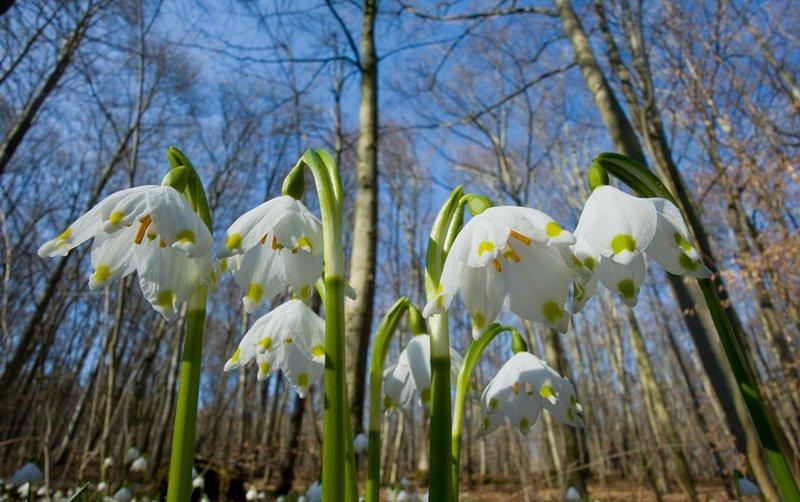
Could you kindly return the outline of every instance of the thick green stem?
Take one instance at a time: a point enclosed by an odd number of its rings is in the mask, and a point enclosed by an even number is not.
[[[429,322],[429,326],[431,337],[431,378],[430,437],[429,450],[430,466],[429,501],[448,501],[452,499],[450,476],[451,438],[451,402],[449,336],[448,317],[447,312],[432,317]]]
[[[353,448],[346,385],[344,305],[346,283],[344,277],[344,255],[342,241],[342,186],[338,169],[333,160],[324,150],[314,150],[308,149],[292,170],[308,167],[314,178],[318,196],[322,220],[324,248],[323,252],[326,326],[325,339],[326,358],[324,376],[324,393],[322,477],[323,497],[324,501],[356,501],[358,497],[355,470],[355,458]]]
[[[784,500],[800,500],[800,490],[785,456],[780,448],[778,438],[784,434],[777,423],[771,418],[763,404],[763,396],[759,388],[753,365],[742,349],[742,345],[733,329],[717,294],[715,283],[708,279],[698,279],[722,345],[733,374],[743,398],[778,487]],[[596,171],[605,170],[612,174],[644,197],[660,197],[675,202],[673,196],[657,176],[642,165],[622,155],[614,153],[602,153],[593,160],[591,169]]]
[[[201,371],[202,347],[206,309],[206,288],[200,287],[190,299],[182,359],[180,365],[178,394],[172,442],[167,498],[168,502],[176,502],[187,500],[191,492],[192,472],[194,453],[198,394]]]
[[[381,438],[380,429],[381,425],[382,393],[382,378],[384,362],[394,333],[399,323],[409,306],[409,300],[402,296],[395,303],[381,321],[376,331],[371,354],[369,376],[370,387],[369,404],[368,433],[369,439],[365,502],[378,502],[380,495],[380,466]]]
[[[485,349],[494,338],[505,331],[516,333],[514,328],[503,326],[493,322],[479,338],[471,343],[465,355],[463,363],[459,371],[456,387],[451,445],[452,454],[451,477],[453,499],[458,501],[458,483],[460,472],[461,437],[463,425],[463,418],[466,396],[471,376]],[[524,350],[524,344],[520,349]]]

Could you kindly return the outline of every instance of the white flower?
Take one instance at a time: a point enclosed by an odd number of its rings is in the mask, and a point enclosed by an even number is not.
[[[430,364],[430,336],[424,334],[413,337],[400,354],[397,363],[389,366],[384,370],[383,377],[384,398],[383,405],[386,411],[396,407],[401,408],[407,407],[411,402],[413,396],[417,393],[420,404],[427,404],[430,399],[431,371]],[[451,381],[455,382],[463,358],[451,348],[450,352],[451,362]]]
[[[179,192],[169,186],[147,185],[120,191],[110,195],[78,219],[62,233],[39,248],[38,253],[41,257],[64,256],[72,249],[90,238],[94,238],[91,255],[92,273],[89,277],[89,289],[98,289],[117,279],[138,271],[143,293],[156,310],[168,319],[174,314],[177,306],[203,281],[207,280],[210,269],[210,254],[213,241],[208,228],[192,210],[187,199]]]
[[[369,440],[366,434],[362,433],[358,433],[355,437],[353,441],[353,447],[356,454],[365,452],[368,448]]]
[[[479,429],[479,434],[488,434],[501,425],[504,416],[508,417],[512,424],[526,435],[535,422],[542,408],[546,408],[557,421],[574,426],[583,426],[582,421],[578,415],[582,408],[577,402],[572,384],[535,356],[527,352],[520,352],[511,357],[483,391],[482,400],[485,417]]]
[[[43,479],[43,473],[34,462],[27,462],[12,475],[11,484],[15,486],[19,486],[25,484],[25,483],[36,484],[40,483]]]
[[[133,472],[145,472],[148,467],[148,463],[145,457],[141,456],[134,461],[129,469]]]
[[[579,491],[573,486],[569,486],[565,492],[564,499],[565,502],[580,502],[584,499],[581,496]]]
[[[113,464],[113,458],[111,457],[106,457],[103,461],[103,466],[106,468],[111,467]]]
[[[316,480],[308,489],[305,495],[307,502],[322,502],[322,485]]]
[[[132,500],[133,496],[130,490],[126,487],[122,487],[113,495],[113,499],[117,502],[129,502]]]
[[[256,500],[258,493],[256,489],[252,486],[247,491],[245,496],[246,500],[251,501]]]
[[[402,477],[400,480],[400,484],[402,488],[406,490],[410,488],[412,484],[410,480],[406,477]]]
[[[688,229],[677,207],[666,199],[654,198],[648,199],[635,197],[610,186],[601,186],[593,191],[586,203],[575,231],[577,242],[572,250],[576,259],[573,264],[595,273],[600,281],[606,288],[619,294],[624,303],[634,307],[638,301],[638,292],[645,279],[646,266],[644,255],[649,255],[670,273],[709,277],[711,272],[702,264],[698,251],[692,246]]]
[[[266,202],[242,215],[229,227],[225,244],[219,251],[221,257],[233,257],[229,265],[238,284],[246,293],[243,300],[246,311],[251,312],[265,301],[281,292],[289,285],[301,298],[309,298],[314,285],[322,272],[322,256],[323,246],[321,222],[299,201],[289,196],[280,196]]]
[[[108,490],[108,486],[106,482],[102,481],[97,485],[96,490],[99,493],[104,493]]]
[[[204,487],[204,480],[203,476],[198,475],[193,478],[192,485],[192,487],[196,489],[203,489]]]
[[[19,494],[22,498],[27,499],[29,494],[30,494],[31,488],[31,484],[32,483],[26,482],[20,486],[17,490],[18,496]]]
[[[325,355],[324,340],[325,322],[301,300],[293,299],[279,306],[257,320],[244,336],[233,356],[226,362],[225,371],[245,367],[249,361],[255,358],[259,367],[258,380],[265,380],[273,369],[280,369],[301,397],[305,397],[310,384],[323,376]]]
[[[125,457],[125,461],[126,463],[130,463],[134,461],[142,456],[140,451],[138,448],[134,447],[130,447],[127,451]]]
[[[450,305],[457,291],[461,291],[462,298],[473,319],[473,336],[478,337],[485,327],[496,319],[504,303],[519,316],[532,321],[540,322],[565,332],[569,319],[565,309],[574,273],[565,262],[559,249],[575,242],[575,237],[546,214],[531,208],[505,206],[489,208],[470,220],[455,238],[444,265],[437,294],[424,308],[425,317],[445,311]]]

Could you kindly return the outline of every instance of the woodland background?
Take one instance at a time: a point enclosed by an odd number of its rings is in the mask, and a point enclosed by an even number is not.
[[[771,407],[787,433],[785,449],[800,457],[800,172],[800,6],[795,2],[594,0],[516,1],[347,1],[32,0],[15,2],[0,18],[0,472],[5,478],[28,459],[35,459],[54,488],[98,480],[103,457],[118,459],[108,474],[114,487],[126,480],[141,493],[155,493],[165,480],[183,320],[166,323],[142,299],[131,277],[94,293],[87,289],[89,245],[64,258],[44,261],[35,249],[106,194],[135,184],[158,183],[167,168],[164,150],[174,144],[189,155],[206,183],[218,239],[237,215],[278,193],[283,176],[307,146],[328,148],[341,163],[346,182],[350,281],[360,296],[348,305],[348,361],[354,422],[361,425],[370,330],[399,294],[424,305],[422,261],[432,218],[449,189],[459,183],[500,203],[536,206],[573,229],[587,192],[584,175],[593,155],[613,149],[645,162],[664,178],[690,216],[696,241],[709,262],[716,263],[728,302]],[[714,487],[723,499],[736,469],[759,479],[743,460],[750,431],[721,368],[715,333],[696,286],[652,266],[638,306],[631,312],[603,289],[562,336],[534,325],[523,326],[533,351],[575,382],[586,423],[584,431],[564,427],[543,416],[527,437],[506,426],[485,439],[474,439],[480,415],[478,392],[467,402],[463,472],[465,489],[506,499],[560,497],[566,485],[586,486],[599,498],[689,494],[693,487]],[[301,400],[278,374],[259,384],[253,372],[221,372],[252,317],[243,314],[240,289],[228,277],[211,298],[205,338],[196,464],[230,496],[251,482],[272,494],[304,489],[318,474],[321,433],[321,389]],[[408,476],[424,492],[427,466],[426,411],[417,406],[385,418],[383,474],[388,485]],[[480,390],[510,354],[508,345],[496,340],[477,371]],[[133,445],[150,461],[147,475],[130,475],[120,461]],[[462,354],[470,338],[469,321],[459,305],[451,337]]]

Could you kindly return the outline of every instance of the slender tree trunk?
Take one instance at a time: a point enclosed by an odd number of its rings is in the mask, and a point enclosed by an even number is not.
[[[737,446],[745,453],[758,483],[768,498],[778,498],[754,428],[728,365],[721,352],[713,324],[707,310],[701,306],[705,304],[701,293],[694,283],[686,284],[680,277],[667,274],[670,283],[705,369],[726,414],[728,425],[737,440]],[[598,64],[582,26],[569,0],[555,0],[564,30],[572,45],[578,65],[587,83],[596,105],[617,149],[629,157],[646,165],[646,159],[632,126]],[[705,254],[710,251],[706,234],[699,225],[699,220],[690,203],[685,213],[690,227],[693,231],[699,250]],[[682,183],[675,184],[680,179],[676,166],[670,162],[670,176],[661,176],[680,203],[688,201],[688,195]],[[653,137],[658,144],[665,147],[663,131],[654,131]],[[737,333],[741,333],[741,325],[736,315],[729,315],[732,324],[738,327]],[[732,314],[730,307],[726,313]],[[658,149],[662,154],[666,150]]]
[[[290,419],[289,428],[286,434],[287,440],[286,448],[281,461],[279,471],[279,481],[275,492],[279,495],[285,495],[291,490],[295,475],[295,462],[298,455],[298,449],[299,437],[302,430],[302,425],[305,408],[305,399],[295,395],[293,411]]]
[[[699,500],[695,488],[695,483],[682,447],[682,440],[673,422],[668,413],[663,393],[655,377],[654,371],[642,337],[638,322],[631,308],[626,308],[628,320],[631,330],[631,342],[639,373],[639,377],[645,392],[648,396],[657,428],[665,436],[666,444],[673,461],[679,483],[684,493],[689,500],[695,501]]]
[[[360,40],[360,70],[361,74],[359,116],[358,154],[356,167],[357,189],[355,204],[353,239],[350,266],[349,282],[357,294],[357,299],[346,304],[347,349],[349,356],[347,362],[348,389],[351,406],[351,425],[357,431],[362,430],[362,422],[368,347],[372,325],[378,216],[377,212],[378,190],[378,64],[375,47],[374,29],[377,12],[377,0],[366,0],[364,4]]]
[[[568,486],[574,486],[584,498],[588,496],[587,483],[591,476],[591,472],[588,466],[588,454],[584,451],[585,443],[582,439],[583,429],[575,427],[565,427],[564,432],[566,462],[567,480]],[[548,328],[544,337],[546,360],[558,373],[569,380],[574,381],[571,370],[567,362],[558,332]]]
[[[89,7],[81,16],[69,37],[64,41],[56,59],[54,67],[34,93],[18,116],[6,135],[0,148],[0,177],[4,174],[8,165],[30,128],[38,112],[46,100],[55,89],[69,66],[75,53],[83,40],[96,10],[96,6],[90,3]]]

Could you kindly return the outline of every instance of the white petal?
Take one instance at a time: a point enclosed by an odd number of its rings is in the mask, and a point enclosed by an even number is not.
[[[138,246],[136,259],[140,285],[144,295],[156,311],[168,320],[172,317],[179,306],[194,290],[198,286],[206,281],[210,272],[210,262],[205,263],[187,257],[181,251],[168,247],[162,247],[155,242]]]
[[[271,298],[283,291],[286,287],[285,268],[280,253],[267,245],[260,245],[251,249],[238,261],[238,265],[233,272],[234,278],[245,294],[243,301],[245,309],[248,313],[253,311],[266,300]]]
[[[565,310],[572,279],[574,275],[563,259],[559,251],[550,246],[535,243],[520,251],[520,263],[509,263],[508,273],[510,278],[508,282],[509,292],[509,308],[518,315],[529,320],[543,323],[555,329],[565,331],[568,325],[569,317]]]
[[[596,275],[593,274],[587,278],[577,277],[573,280],[571,295],[571,301],[569,305],[569,311],[574,314],[580,312],[597,291],[598,280]]]
[[[284,344],[278,351],[275,362],[276,366],[280,367],[284,375],[290,382],[300,397],[306,397],[310,385],[322,377],[324,370],[324,363],[318,361],[312,358],[310,358],[299,349],[296,344]]]
[[[477,268],[467,266],[462,269],[461,290],[462,298],[473,320],[473,337],[477,339],[486,327],[495,321],[507,296],[507,281],[511,282],[514,278],[506,279],[510,272],[501,268],[500,272],[492,266]]]
[[[136,187],[113,193],[104,199],[75,221],[60,235],[41,246],[38,251],[40,257],[65,256],[69,251],[100,232],[103,226],[102,207],[112,205],[129,194],[140,192],[149,187]]]
[[[647,254],[663,267],[668,272],[677,275],[690,275],[707,278],[711,276],[711,271],[703,264],[698,252],[691,242],[691,236],[680,211],[675,205],[664,199],[650,199],[657,211],[657,226],[655,234],[651,242],[646,249]]]
[[[611,257],[625,265],[633,259],[632,255],[645,250],[652,240],[656,226],[656,211],[651,201],[632,196],[610,186],[603,186],[594,190],[584,206],[575,234],[579,239],[583,238],[601,255]]]
[[[464,231],[469,227],[470,233],[470,240],[468,244],[468,252],[466,255],[466,264],[471,267],[484,267],[497,257],[500,252],[505,248],[510,231],[509,227],[498,225],[490,221],[486,220],[479,215],[469,221],[465,226]]]
[[[384,370],[383,377],[384,398],[383,405],[385,410],[395,407],[404,408],[411,402],[415,388],[409,364],[407,351],[402,351],[396,364],[388,367]]]
[[[110,234],[101,231],[97,235],[93,243],[91,254],[91,263],[94,271],[89,277],[89,287],[93,290],[103,287],[118,277],[124,277],[136,270],[136,264],[134,258],[136,254],[136,247],[134,240],[136,228],[132,226],[121,231]]]
[[[608,289],[620,295],[623,302],[632,307],[636,305],[638,301],[638,295],[639,289],[644,281],[646,269],[644,257],[641,253],[636,253],[634,259],[627,265],[622,265],[615,261],[606,257],[602,257],[597,269],[597,276],[601,283]]]
[[[406,354],[414,386],[420,394],[420,403],[425,405],[429,401],[430,395],[431,378],[430,355],[430,337],[426,335],[413,336],[404,350]]]
[[[526,435],[538,418],[541,409],[541,405],[535,396],[525,393],[521,387],[518,393],[511,393],[506,409],[506,413],[512,425]]]
[[[528,224],[524,227],[516,227],[518,220],[509,218],[509,214],[504,214],[501,221],[505,220],[510,227],[518,232],[530,237],[539,242],[560,245],[570,245],[575,242],[575,238],[572,233],[562,228],[552,217],[541,211],[532,208],[524,207],[509,207],[509,213],[515,213],[523,218],[523,221]]]
[[[479,426],[476,434],[479,438],[487,435],[493,432],[501,426],[503,422],[505,415],[502,413],[494,413],[490,414],[484,414],[484,417]]]
[[[145,185],[119,192],[115,198],[110,197],[99,204],[103,228],[105,231],[110,233],[131,225],[147,214],[147,194],[162,187],[155,185]]]
[[[423,316],[427,318],[433,315],[445,312],[449,307],[454,297],[460,286],[464,269],[467,265],[457,257],[464,242],[461,242],[457,248],[455,242],[448,255],[443,268],[439,283],[439,289],[435,296],[426,304],[423,310]]]
[[[271,199],[250,210],[241,216],[228,228],[225,243],[218,251],[219,257],[229,257],[244,253],[249,250],[252,246],[247,249],[243,248],[243,240],[245,236],[249,235],[255,224],[265,218],[269,218],[269,213],[276,209],[284,203],[286,199]],[[254,241],[254,245],[258,243],[260,239],[266,235],[266,233]]]
[[[323,264],[322,254],[315,255],[302,249],[294,250],[284,249],[279,252],[282,254],[284,267],[284,276],[296,295],[305,299],[309,298],[313,292],[314,286],[322,274]]]
[[[159,235],[166,244],[181,250],[191,258],[209,255],[213,244],[213,239],[208,229],[199,217],[191,208],[187,199],[179,192],[168,186],[162,186],[149,191],[146,193],[147,211],[158,230]]]
[[[277,242],[289,249],[301,249],[319,256],[323,251],[322,228],[321,221],[298,200],[292,199],[285,212],[275,223],[273,228],[268,231],[277,237]]]

